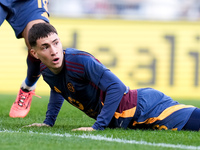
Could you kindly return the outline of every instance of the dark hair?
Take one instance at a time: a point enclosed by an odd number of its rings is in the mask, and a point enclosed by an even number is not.
[[[36,23],[38,24],[34,24],[29,31],[28,36],[28,40],[31,47],[37,46],[36,45],[37,43],[36,42],[38,39],[47,37],[51,34],[54,33],[58,34],[57,33],[56,29],[50,24],[48,23]]]

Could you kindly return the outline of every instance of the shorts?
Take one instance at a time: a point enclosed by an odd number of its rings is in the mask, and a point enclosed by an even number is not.
[[[0,26],[6,19],[13,29],[17,38],[21,38],[22,36],[21,34],[26,26],[29,22],[34,20],[41,19],[47,22],[49,22],[49,18],[48,20],[49,15],[47,7],[48,1],[49,0],[1,0],[0,3]]]
[[[168,96],[161,92],[151,88],[146,88],[142,89],[138,89],[137,107],[133,119],[132,127],[135,128],[156,129],[163,129],[168,130],[166,129],[177,130],[181,130],[187,122],[196,107],[190,105],[186,105],[180,104],[172,99],[172,98]]]
[[[193,112],[191,116],[186,124],[183,128],[183,130],[195,131],[199,131],[200,129],[200,109],[198,108],[196,108]]]

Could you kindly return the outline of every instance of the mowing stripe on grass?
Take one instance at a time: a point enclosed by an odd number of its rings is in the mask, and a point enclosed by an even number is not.
[[[0,131],[0,133],[18,133],[33,134],[44,135],[58,137],[73,137],[85,139],[97,140],[101,141],[105,141],[121,143],[126,143],[130,144],[143,145],[159,147],[171,148],[178,149],[183,149],[196,150],[200,150],[200,146],[183,145],[179,144],[175,145],[177,144],[158,143],[154,143],[143,141],[129,140],[117,138],[108,137],[99,135],[85,134],[80,135],[74,134],[64,133],[66,134],[52,133],[47,133],[33,132],[31,131],[27,132],[13,131],[7,130],[3,130],[5,131]]]

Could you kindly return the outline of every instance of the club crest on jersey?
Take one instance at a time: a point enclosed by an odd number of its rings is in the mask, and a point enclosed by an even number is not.
[[[75,90],[72,84],[73,83],[68,82],[70,83],[67,83],[67,87],[70,92],[75,92]]]

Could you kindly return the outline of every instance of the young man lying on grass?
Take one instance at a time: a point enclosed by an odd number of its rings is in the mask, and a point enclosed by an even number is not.
[[[40,23],[35,25],[30,29],[28,38],[31,46],[31,54],[36,58],[41,60],[41,71],[43,78],[51,88],[50,98],[46,114],[46,118],[43,123],[36,123],[27,126],[53,126],[55,122],[64,100],[65,99],[70,103],[85,113],[90,117],[95,119],[97,121],[90,127],[82,127],[74,130],[90,131],[97,130],[102,130],[107,127],[112,128],[131,128],[135,129],[139,128],[146,129],[160,129],[183,130],[193,130],[198,131],[200,127],[200,109],[193,106],[180,104],[161,92],[151,88],[144,88],[131,90],[123,84],[123,82],[93,56],[89,53],[71,48],[65,49],[64,51],[56,30],[52,25],[45,23]]]

